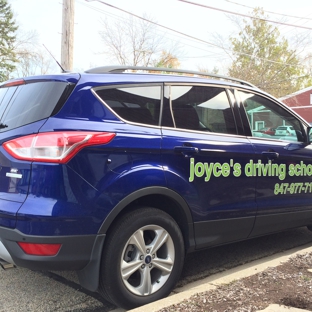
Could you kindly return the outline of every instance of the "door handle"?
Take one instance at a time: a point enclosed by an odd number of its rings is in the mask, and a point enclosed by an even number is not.
[[[262,155],[268,158],[269,159],[277,159],[279,157],[279,153],[275,152],[270,152],[264,151],[266,152],[262,152]]]
[[[189,157],[194,154],[196,154],[200,151],[199,150],[197,147],[185,146],[178,146],[174,147],[174,152],[183,154],[185,157]]]

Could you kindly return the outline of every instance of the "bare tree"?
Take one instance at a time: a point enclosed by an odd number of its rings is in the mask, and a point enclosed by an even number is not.
[[[53,71],[57,71],[53,69],[57,68],[56,67],[53,60],[50,57],[43,49],[38,47],[35,51],[19,51],[17,54],[19,62],[16,67],[15,76],[23,77],[25,76],[41,74],[47,74]]]
[[[53,60],[46,50],[42,46],[37,43],[38,37],[37,31],[24,32],[18,31],[17,37],[14,49],[17,59],[16,67],[14,71],[11,75],[14,77],[21,77],[40,74],[46,74],[50,72],[56,68]]]
[[[166,47],[170,46],[164,36],[157,33],[155,24],[148,22],[147,17],[143,20],[135,18],[131,16],[127,19],[124,19],[113,22],[108,19],[102,19],[103,30],[100,31],[100,35],[105,47],[104,53],[109,57],[110,62],[116,62],[121,65],[140,66],[152,66],[161,61]],[[174,53],[169,49],[168,55],[173,55]],[[173,57],[177,60],[177,56]]]

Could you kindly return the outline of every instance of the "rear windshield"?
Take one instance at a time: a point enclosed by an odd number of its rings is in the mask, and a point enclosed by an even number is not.
[[[51,115],[59,105],[59,102],[62,97],[63,104],[65,100],[63,94],[68,92],[63,92],[70,87],[67,82],[46,81],[41,81],[22,85],[0,88],[0,131],[5,131],[25,125],[51,116]]]

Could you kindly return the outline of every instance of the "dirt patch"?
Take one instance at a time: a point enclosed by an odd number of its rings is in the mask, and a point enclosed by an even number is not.
[[[312,253],[308,253],[303,255],[297,255],[291,258],[286,262],[276,267],[269,268],[264,271],[249,277],[245,278],[223,285],[219,286],[214,290],[197,294],[182,302],[160,310],[159,312],[188,312],[192,311],[219,312],[238,311],[236,312],[256,311],[264,309],[271,304],[278,304],[312,311]]]

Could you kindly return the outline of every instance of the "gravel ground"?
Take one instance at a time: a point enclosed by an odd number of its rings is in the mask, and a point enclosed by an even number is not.
[[[276,267],[269,268],[263,272],[226,284],[219,286],[214,290],[197,294],[182,302],[160,310],[158,312],[189,312],[193,311],[220,312],[237,311],[235,312],[258,311],[264,309],[271,304],[278,304],[312,311],[312,252],[304,254],[298,255],[292,257],[286,262]]]

